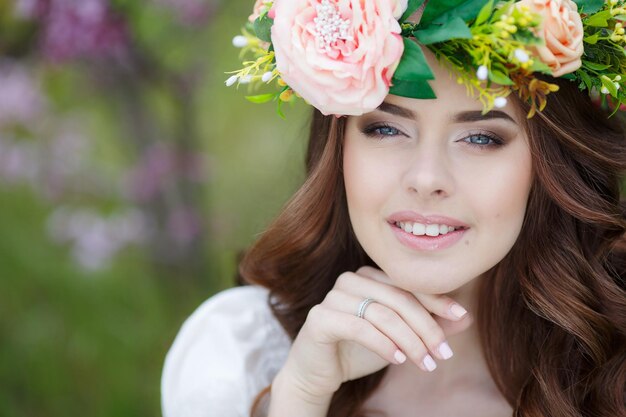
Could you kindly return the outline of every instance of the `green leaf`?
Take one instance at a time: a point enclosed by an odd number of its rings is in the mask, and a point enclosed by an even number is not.
[[[254,30],[257,37],[261,40],[267,42],[271,42],[271,28],[273,24],[273,19],[269,18],[267,14],[263,14],[254,21]]]
[[[456,17],[440,25],[435,23],[434,23],[425,28],[415,31],[414,36],[418,39],[421,44],[426,45],[446,41],[452,39],[471,39],[472,35],[470,30],[464,20],[458,17]]]
[[[407,8],[401,17],[399,21],[401,23],[405,21],[423,4],[424,0],[409,0],[408,3]]]
[[[623,98],[619,98],[616,104],[615,102],[614,105],[615,106],[613,112],[608,116],[609,118],[615,115],[621,108],[623,102]]]
[[[585,26],[600,27],[608,27],[608,20],[612,18],[609,10],[605,11],[599,12],[590,16],[583,21]]]
[[[499,4],[492,18],[492,22],[498,21],[501,17],[503,15],[508,12],[515,1],[516,0],[509,0],[509,1],[503,4]]]
[[[582,62],[583,67],[591,69],[597,71],[602,71],[612,66],[609,64],[602,64],[594,62],[588,61],[583,60],[583,64]]]
[[[601,9],[604,5],[604,0],[574,0],[578,7],[578,12],[583,12],[588,15],[596,12]]]
[[[431,70],[420,46],[411,39],[403,38],[404,44],[404,51],[398,66],[394,73],[393,78],[406,81],[419,81],[429,79],[434,79],[434,75]]]
[[[399,80],[394,78],[392,81],[392,86],[390,89],[390,94],[398,95],[399,96],[417,99],[433,99],[437,97],[434,92],[426,80],[413,81]]]
[[[264,103],[269,101],[276,97],[276,93],[266,93],[268,94],[263,94],[251,96],[245,96],[246,99],[251,102],[259,104],[260,103]]]
[[[552,75],[552,70],[548,65],[544,63],[539,59],[534,59],[530,69],[533,72],[540,72],[545,74]]]
[[[592,81],[590,77],[586,72],[579,70],[576,73],[581,79],[584,83],[587,89],[587,90],[591,90],[592,86]]]
[[[600,34],[601,33],[597,32],[596,33],[587,37],[586,37],[583,39],[585,43],[592,44],[596,44],[598,40]]]
[[[488,74],[489,80],[498,84],[503,85],[512,85],[514,84],[512,80],[503,72],[496,70],[492,69]]]
[[[604,87],[606,87],[609,92],[610,95],[616,97],[617,95],[617,89],[614,83],[609,80],[600,79],[601,82]]]
[[[473,20],[482,8],[489,0],[432,0],[428,2],[423,15],[420,21],[420,25],[426,26],[433,22],[445,23],[447,21],[457,16],[465,21]]]
[[[284,102],[282,100],[278,100],[277,109],[277,113],[282,119],[286,119],[285,115],[282,109],[282,107]]]
[[[492,14],[493,8],[493,0],[489,0],[489,2],[484,5],[480,11],[473,25],[477,26],[487,21],[491,14]]]

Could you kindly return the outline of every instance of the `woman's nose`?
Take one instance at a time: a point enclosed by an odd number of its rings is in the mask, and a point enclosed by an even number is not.
[[[454,191],[454,182],[449,159],[446,155],[445,149],[425,143],[420,143],[412,152],[413,154],[411,158],[407,158],[408,161],[403,174],[403,185],[405,190],[423,199],[433,198],[442,198],[451,195]]]

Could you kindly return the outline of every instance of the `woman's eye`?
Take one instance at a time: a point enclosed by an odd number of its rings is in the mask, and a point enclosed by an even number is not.
[[[396,136],[402,134],[399,130],[389,125],[384,124],[382,125],[376,125],[368,127],[362,131],[364,134],[371,137],[376,137],[380,138]]]
[[[464,141],[472,146],[484,147],[499,146],[503,144],[502,139],[494,135],[483,133],[478,134],[474,134],[470,135],[463,139]]]

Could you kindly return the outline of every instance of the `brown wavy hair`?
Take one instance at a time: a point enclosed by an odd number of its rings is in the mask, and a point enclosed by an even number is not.
[[[623,120],[618,117],[608,118],[606,112],[594,104],[569,81],[550,79],[560,85],[560,92],[550,95],[548,107],[525,124],[533,159],[534,179],[520,236],[506,257],[487,273],[481,285],[476,316],[484,352],[492,376],[517,417],[626,417],[626,204],[620,201],[620,187],[626,165],[626,140]],[[359,245],[349,222],[342,172],[342,145],[346,118],[324,117],[315,111],[312,119],[306,163],[307,178],[276,219],[248,251],[239,266],[239,272],[244,281],[269,288],[273,314],[291,337],[295,338],[312,307],[321,302],[342,272],[355,270],[364,265],[376,266]],[[362,405],[379,385],[385,373],[385,369],[360,379],[344,383],[333,397],[328,417],[354,417],[367,415]],[[517,101],[521,110],[526,112],[529,106]]]

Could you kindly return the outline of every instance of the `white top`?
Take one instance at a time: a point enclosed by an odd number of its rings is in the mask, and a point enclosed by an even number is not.
[[[223,291],[204,302],[184,323],[166,357],[161,381],[162,409],[164,417],[249,417],[253,400],[262,389],[269,385],[287,357],[291,341],[270,310],[268,303],[268,290],[258,286],[244,286]]]

